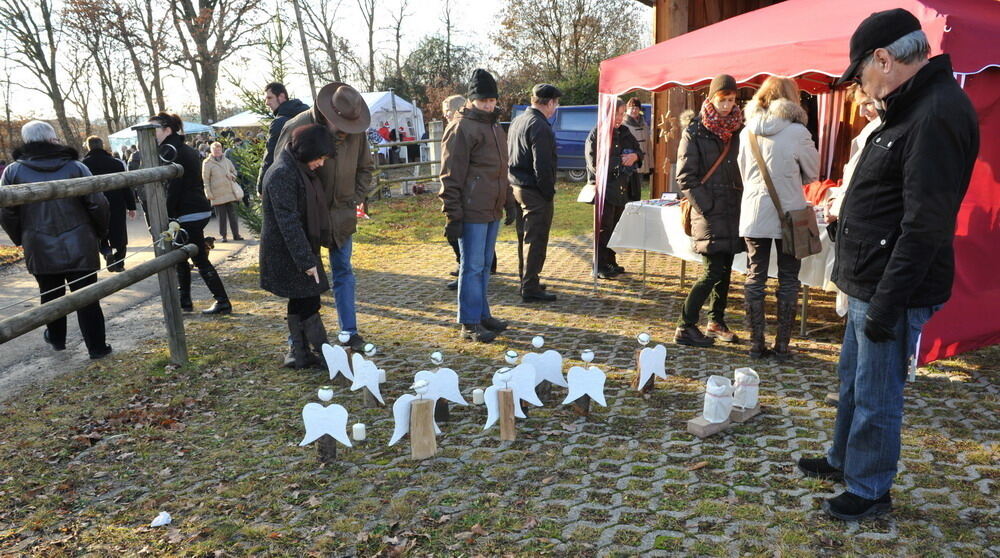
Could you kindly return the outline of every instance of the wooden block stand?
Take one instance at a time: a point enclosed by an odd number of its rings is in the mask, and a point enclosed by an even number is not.
[[[655,376],[651,375],[644,386],[640,389],[638,385],[641,377],[641,367],[640,354],[642,349],[637,349],[634,354],[635,356],[635,364],[636,374],[630,384],[632,389],[640,391],[643,394],[649,394],[655,387],[654,383],[655,381]]]
[[[427,399],[418,399],[411,402],[410,418],[411,458],[417,460],[433,457],[436,453],[437,447],[434,426],[434,401]]]
[[[328,434],[324,434],[318,439],[316,443],[320,463],[327,464],[337,461],[337,443],[335,439]]]
[[[512,441],[516,439],[516,435],[513,392],[511,389],[500,389],[498,393],[499,410],[500,416],[499,420],[500,430],[500,439],[506,441]]]
[[[702,439],[711,436],[729,428],[734,424],[743,423],[756,416],[762,412],[759,404],[753,408],[747,409],[734,406],[728,419],[721,423],[710,423],[701,415],[695,418],[691,419],[687,422],[687,431],[692,434]]]
[[[572,402],[574,412],[579,416],[589,416],[590,412],[590,407],[591,399],[588,395],[584,395]]]
[[[761,413],[761,409],[759,403],[755,407],[751,408],[733,407],[730,416],[730,421],[734,423],[741,423],[745,422]]]

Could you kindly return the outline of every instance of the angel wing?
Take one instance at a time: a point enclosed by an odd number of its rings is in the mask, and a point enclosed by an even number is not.
[[[365,359],[360,355],[356,353],[352,355],[354,368],[354,378],[350,390],[355,391],[363,387],[369,390],[374,397],[384,406],[384,401],[380,393],[379,381],[379,371],[376,365],[372,362]]]
[[[459,377],[454,370],[447,368],[440,368],[433,374],[434,378],[433,386],[436,397],[444,399],[460,405],[467,406],[468,403],[461,394],[459,384]]]
[[[405,435],[409,432],[410,426],[410,408],[412,401],[417,397],[411,394],[403,394],[393,403],[394,430],[388,445],[391,446],[395,444]]]
[[[329,379],[334,379],[338,373],[341,374],[349,380],[353,381],[353,374],[350,367],[347,353],[340,345],[334,346],[327,343],[322,346],[322,352],[328,367],[329,373]]]
[[[542,406],[543,404],[535,392],[536,380],[536,369],[531,363],[522,363],[511,370],[512,379],[511,383],[515,393],[515,399],[519,400],[523,400],[535,406]]]
[[[309,403],[303,407],[302,416],[305,429],[305,436],[299,445],[304,446],[315,441],[325,434],[328,434],[342,444],[348,447],[353,446],[347,434],[348,411],[343,407],[334,403],[325,407],[317,403]]]
[[[536,370],[536,377],[535,384],[538,385],[543,381],[547,381],[554,385],[563,387],[567,387],[567,383],[562,373],[562,366],[563,360],[561,354],[554,350],[549,350],[542,353],[528,353],[523,356],[522,363],[532,364]]]
[[[603,391],[606,377],[603,371],[596,367],[582,368],[584,367],[574,366],[570,370],[567,376],[568,382],[568,393],[566,398],[563,403],[565,405],[585,395],[590,397],[593,401],[603,406],[607,406],[605,400]]]
[[[661,343],[653,348],[645,348],[640,351],[639,358],[640,377],[638,385],[640,391],[649,379],[654,375],[662,379],[666,379],[665,367],[666,349]]]
[[[484,393],[484,400],[487,410],[487,420],[483,429],[483,430],[487,430],[499,420],[499,410],[498,391],[502,388],[496,385],[491,386],[487,387]]]

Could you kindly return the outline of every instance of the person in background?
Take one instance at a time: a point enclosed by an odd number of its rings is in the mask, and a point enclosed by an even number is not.
[[[619,99],[616,103],[615,115],[612,124],[612,137],[609,152],[609,166],[604,197],[604,205],[598,233],[597,264],[596,277],[600,279],[610,279],[626,271],[618,264],[615,253],[607,245],[627,203],[640,198],[640,187],[636,170],[641,163],[641,149],[635,138],[623,124],[626,110],[625,102]],[[598,126],[594,126],[585,142],[585,157],[589,184],[596,184],[597,144]]]
[[[0,175],[2,175],[2,174],[5,169],[7,165],[7,164],[6,160],[0,160]]]
[[[168,219],[178,222],[187,235],[187,242],[198,246],[198,253],[190,259],[197,265],[199,274],[216,300],[211,307],[202,311],[204,315],[229,314],[233,309],[221,278],[209,258],[203,230],[211,217],[211,204],[205,196],[205,188],[201,173],[201,158],[196,150],[184,142],[182,122],[177,115],[160,112],[148,121],[160,125],[155,131],[161,159],[182,165],[184,172],[182,176],[171,180],[167,183],[166,202]],[[193,312],[193,302],[191,296],[191,264],[186,260],[176,265],[182,311]]]
[[[797,310],[797,301],[800,285],[800,260],[783,252],[781,221],[749,142],[756,140],[784,212],[807,208],[802,186],[817,180],[819,172],[819,154],[806,126],[807,114],[801,105],[799,88],[791,78],[772,76],[766,79],[745,109],[746,126],[740,134],[738,160],[744,188],[739,223],[739,235],[745,238],[748,252],[748,268],[744,287],[746,316],[751,336],[750,357],[755,360],[772,356],[782,361],[790,358],[789,344]],[[766,323],[764,301],[772,243],[777,247],[778,280],[777,299],[777,330],[772,351],[765,346]]]
[[[337,157],[316,170],[326,195],[331,226],[331,236],[324,241],[329,253],[333,292],[341,331],[350,333],[348,344],[354,351],[361,351],[366,343],[359,333],[356,312],[356,279],[352,268],[353,235],[357,228],[357,208],[375,187],[372,180],[373,163],[366,133],[371,121],[370,111],[361,94],[354,88],[344,83],[335,82],[326,85],[318,93],[315,106],[290,119],[279,136],[276,148],[279,153],[291,140],[292,130],[307,124],[321,124],[325,126],[335,146]]]
[[[737,85],[733,76],[722,74],[712,80],[707,97],[698,116],[684,130],[678,148],[677,181],[685,197],[691,205],[691,237],[694,250],[704,257],[703,275],[692,287],[684,303],[674,340],[679,344],[702,347],[713,345],[715,339],[732,343],[739,341],[726,325],[725,318],[733,261],[736,254],[745,250],[745,244],[738,231],[742,188],[742,180],[736,158],[739,150],[739,131],[743,126],[743,114],[736,101]],[[707,299],[710,303],[709,321],[704,335],[698,327],[701,309]]]
[[[107,233],[109,221],[108,200],[101,192],[85,195],[49,200],[0,209],[0,225],[15,244],[23,247],[26,267],[38,284],[43,304],[63,296],[67,283],[73,292],[97,282],[97,271],[100,267],[99,242]],[[73,148],[59,144],[55,131],[48,123],[35,120],[27,123],[21,129],[23,145],[13,151],[15,161],[6,167],[0,178],[0,186],[41,182],[91,176],[89,169],[78,160],[78,152]],[[112,352],[112,347],[106,343],[105,319],[98,301],[76,311],[80,330],[91,359],[101,359]],[[42,338],[56,351],[64,351],[66,339],[66,317],[60,317],[47,324]]]
[[[650,155],[652,148],[652,136],[649,125],[646,123],[641,102],[638,97],[632,97],[627,102],[626,116],[623,123],[634,136],[640,147],[640,157],[641,163],[637,170],[641,175],[645,176],[649,174],[651,170],[651,160]]]
[[[861,23],[850,39],[850,65],[838,82],[853,81],[880,106],[882,124],[872,132],[853,171],[840,213],[832,281],[849,296],[849,311],[838,367],[840,394],[831,445],[825,457],[799,458],[798,467],[806,476],[844,482],[846,491],[821,503],[822,509],[835,519],[851,521],[880,516],[893,510],[891,492],[900,456],[905,383],[909,371],[915,373],[921,330],[934,313],[950,298],[955,272],[953,243],[960,206],[968,188],[980,146],[979,119],[971,102],[955,79],[949,55],[929,57],[931,47],[918,19],[908,11],[898,8],[872,14]]]
[[[469,103],[447,124],[442,141],[441,189],[439,194],[447,220],[444,232],[447,240],[459,242],[461,254],[458,295],[458,317],[461,338],[488,343],[508,327],[508,323],[492,316],[488,300],[489,273],[487,263],[493,257],[500,220],[506,208],[505,224],[510,225],[515,221],[516,207],[508,177],[508,153],[506,135],[499,123],[500,111],[497,107],[498,89],[495,79],[488,71],[476,68],[472,73],[467,96]]]
[[[555,114],[562,92],[551,84],[538,84],[532,89],[531,106],[513,120],[510,125],[509,162],[508,177],[512,185],[514,198],[520,206],[522,217],[519,224],[523,229],[523,241],[526,251],[520,287],[522,302],[551,302],[557,299],[556,294],[547,293],[539,278],[545,262],[550,229],[553,217],[557,163],[555,134],[549,121]]]
[[[104,256],[109,272],[121,272],[125,270],[124,260],[128,241],[126,215],[130,221],[136,218],[136,197],[131,187],[125,187],[120,189],[102,192],[109,202],[110,219],[108,236],[102,240],[101,251]],[[90,170],[92,175],[102,175],[126,171],[124,163],[107,152],[104,148],[102,139],[96,136],[89,136],[85,142],[88,152],[81,162]]]
[[[221,142],[212,142],[210,149],[210,155],[203,160],[201,172],[203,181],[205,185],[205,194],[215,209],[219,219],[219,233],[221,237],[221,242],[227,242],[227,220],[231,228],[234,241],[242,241],[239,231],[239,224],[237,212],[237,204],[243,199],[243,193],[237,181],[237,171],[232,162],[224,156]]]
[[[272,82],[264,87],[264,101],[275,117],[269,125],[264,156],[257,179],[256,190],[259,195],[261,192],[264,174],[273,162],[277,149],[277,143],[285,124],[292,118],[310,108],[297,98],[289,99],[287,90],[282,83]]]
[[[290,347],[285,362],[298,369],[323,364],[322,346],[328,342],[326,331],[319,313],[321,306],[321,295],[330,289],[320,253],[321,248],[331,235],[330,215],[326,207],[326,193],[315,171],[336,154],[332,136],[323,125],[311,124],[292,129],[291,139],[277,157],[265,175],[262,199],[263,220],[259,257],[261,287],[278,296],[288,298],[287,313]]]

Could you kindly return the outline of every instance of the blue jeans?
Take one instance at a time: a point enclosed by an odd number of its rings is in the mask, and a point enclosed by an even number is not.
[[[459,241],[460,253],[460,265],[458,293],[458,322],[464,324],[479,324],[483,319],[491,317],[487,296],[487,291],[490,278],[489,266],[492,261],[499,227],[499,220],[488,223],[464,223],[462,236]]]
[[[329,249],[329,259],[332,279],[331,283],[337,311],[340,330],[354,334],[358,332],[357,328],[355,304],[355,277],[351,263],[353,238],[349,237],[343,246]]]
[[[850,296],[846,328],[838,369],[840,384],[839,401],[833,443],[828,453],[828,464],[843,471],[848,492],[867,499],[877,499],[889,491],[896,473],[901,445],[901,426],[903,411],[903,389],[907,378],[909,361],[916,352],[919,335],[924,325],[939,307],[907,309],[894,326],[896,340],[875,344],[864,334],[865,318],[870,304]]]

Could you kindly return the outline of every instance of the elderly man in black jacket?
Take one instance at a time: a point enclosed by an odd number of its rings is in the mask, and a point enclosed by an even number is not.
[[[257,179],[257,193],[262,194],[264,175],[275,159],[278,139],[286,122],[309,108],[309,106],[297,99],[289,99],[287,90],[283,84],[276,82],[271,82],[265,88],[265,103],[273,113],[274,117],[269,127],[266,149]]]
[[[557,162],[555,134],[549,121],[555,114],[562,92],[552,84],[538,84],[533,89],[530,107],[512,121],[509,130],[509,178],[515,198],[521,207],[522,217],[518,224],[523,233],[523,242],[527,249],[527,260],[522,262],[521,295],[524,302],[550,302],[556,300],[556,295],[546,292],[539,279],[546,257],[548,240],[553,216]]]
[[[82,196],[69,197],[4,208],[0,214],[0,224],[16,245],[23,246],[27,270],[36,278],[43,303],[62,297],[68,284],[72,292],[97,282],[96,272],[99,268],[99,241],[107,234],[109,219],[108,201],[101,192]],[[87,167],[80,163],[76,149],[58,144],[55,131],[48,123],[36,120],[25,124],[21,132],[24,145],[13,151],[16,162],[7,167],[0,178],[0,185],[12,185],[83,177],[92,175]],[[112,347],[106,344],[104,316],[99,301],[77,310],[77,320],[91,359],[99,359],[111,353]],[[44,340],[56,351],[64,350],[66,339],[66,317],[61,317],[48,324],[44,333]]]
[[[890,492],[900,453],[904,387],[908,365],[915,368],[920,330],[936,310],[949,299],[954,275],[953,240],[957,213],[969,183],[979,146],[978,119],[970,102],[953,77],[949,56],[943,54],[928,60],[929,45],[917,19],[906,10],[896,9],[873,14],[862,22],[850,40],[850,65],[840,81],[856,81],[881,107],[882,125],[871,134],[855,169],[841,212],[833,280],[849,297],[848,320],[839,364],[840,398],[832,446],[825,458],[801,458],[798,466],[805,475],[845,482],[847,491],[823,502],[823,510],[837,519],[854,520],[880,515],[892,510]]]

